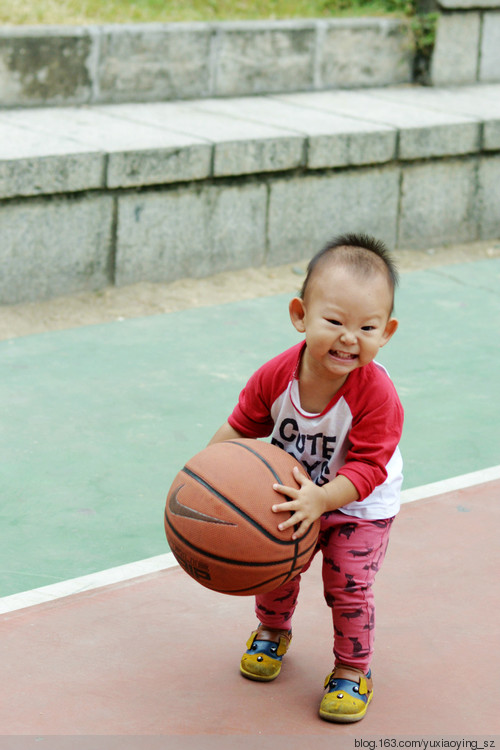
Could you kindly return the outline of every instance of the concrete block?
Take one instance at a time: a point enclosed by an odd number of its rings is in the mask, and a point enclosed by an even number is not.
[[[431,81],[433,85],[465,85],[476,81],[478,76],[479,45],[481,20],[479,12],[462,13],[458,12],[440,15],[438,22],[436,40],[431,63]]]
[[[484,240],[489,239],[495,239],[500,237],[500,156],[485,157],[480,160],[478,176],[479,182],[479,237]]]
[[[487,8],[499,8],[499,0],[437,0],[438,5],[442,8],[448,10],[471,10]]]
[[[485,151],[493,151],[500,150],[500,119],[489,121],[484,123],[483,130],[483,147]]]
[[[391,127],[311,109],[306,106],[294,105],[278,98],[252,97],[212,100],[199,106],[212,111],[250,122],[282,129],[300,135],[307,144],[307,152],[306,165],[312,169],[384,162],[394,158],[396,146],[396,130]]]
[[[104,154],[94,149],[80,145],[66,138],[30,130],[16,124],[13,112],[0,112],[0,198],[5,198],[80,191],[104,186],[104,173],[105,159]]]
[[[476,160],[472,159],[464,161],[447,161],[416,165],[408,165],[403,168],[402,177],[398,246],[408,248],[422,248],[456,242],[464,243],[478,239],[478,230]]]
[[[478,150],[480,142],[480,125],[478,120],[465,115],[456,115],[439,111],[431,107],[424,107],[408,103],[401,103],[386,96],[383,89],[376,89],[369,92],[347,91],[318,92],[311,94],[299,94],[281,95],[279,99],[297,105],[308,106],[311,111],[320,110],[346,115],[366,122],[377,123],[399,130],[398,155],[401,159],[413,159],[471,153]]]
[[[208,24],[140,24],[108,26],[102,27],[100,38],[100,50],[96,81],[95,101],[101,102],[150,101],[172,99],[182,99],[210,95],[210,44],[211,30]]]
[[[271,92],[312,89],[314,82],[314,60],[316,36],[315,22],[297,21],[256,21],[243,23],[221,23],[217,25],[214,52],[214,83],[213,94],[217,96],[233,96]]]
[[[271,184],[268,237],[269,248],[267,262],[271,264],[278,264],[313,256],[333,235],[351,231],[363,231],[374,235],[387,242],[391,248],[395,245],[397,221],[399,168],[389,167],[350,170],[319,176],[309,176],[294,180],[278,180]]]
[[[213,150],[213,165],[211,173],[216,176],[228,176],[291,169],[301,165],[303,161],[304,139],[292,130],[268,126],[225,114],[216,101],[208,99],[189,102],[169,103],[156,103],[145,105],[122,105],[115,107],[111,105],[100,110],[109,115],[125,117],[131,121],[180,134],[185,137],[202,140]]]
[[[211,151],[209,146],[191,144],[187,147],[165,143],[135,148],[128,152],[122,151],[110,153],[108,157],[107,186],[111,188],[116,187],[128,187],[158,185],[203,179],[209,173],[211,164]]]
[[[429,108],[456,115],[465,115],[482,123],[483,131],[483,149],[490,150],[500,149],[500,84],[477,84],[458,88],[429,87],[389,88],[377,91],[377,96],[391,99],[401,104],[412,104],[420,109]]]
[[[222,271],[261,265],[264,261],[267,190],[263,184],[237,186],[207,186],[198,191],[186,189],[125,195],[119,198],[118,217],[116,271],[116,284],[121,285],[141,280],[170,281],[185,277],[198,278]]]
[[[377,103],[369,108],[370,116],[387,121],[400,130],[398,154],[401,159],[414,159],[441,156],[450,156],[477,152],[480,147],[480,124],[478,119],[474,116],[446,111],[440,111],[415,100],[389,100],[385,89],[372,89],[368,96]]]
[[[0,304],[8,304],[38,300],[88,290],[95,290],[107,286],[112,280],[110,276],[112,241],[113,200],[110,196],[85,196],[77,199],[37,199],[21,202],[11,202],[0,204],[0,233],[2,240],[0,251],[2,270],[0,277]]]
[[[89,30],[81,28],[47,27],[5,27],[0,30],[0,107],[19,106],[34,106],[46,104],[79,104],[90,101],[92,86],[92,69],[95,50],[94,39]]]
[[[108,153],[107,187],[130,187],[205,179],[211,175],[212,145],[206,138],[187,133],[179,132],[180,128],[172,126],[176,115],[168,113],[169,104],[132,104],[94,106],[91,110],[81,110],[75,114],[73,136],[101,148]],[[157,113],[161,110],[162,114],[158,116],[142,116],[150,110]]]
[[[263,138],[258,139],[254,138],[248,141],[240,143],[236,142],[223,142],[215,146],[214,167],[214,176],[230,176],[287,170],[300,166],[303,162],[303,138],[290,136],[286,139],[277,135],[273,137]]]
[[[390,87],[374,89],[370,92],[379,99],[388,99],[402,105],[415,107],[422,110],[437,110],[455,115],[465,115],[472,118],[483,120],[500,116],[500,84],[475,84],[461,87],[435,87],[414,85],[407,87]]]
[[[483,15],[480,58],[479,81],[483,82],[496,81],[500,81],[500,8],[495,12],[485,12]]]
[[[326,22],[321,37],[319,69],[319,79],[316,88],[343,88],[388,85],[412,81],[413,50],[411,38],[408,26],[398,21],[387,19],[338,19]]]
[[[122,111],[118,105],[113,111],[97,108],[69,108],[6,112],[11,122],[39,133],[40,137],[51,137],[70,144],[68,149],[76,150],[79,143],[81,150],[94,150],[107,155],[105,183],[107,187],[127,187],[176,182],[209,177],[211,166],[211,145],[206,141],[147,124],[136,123],[127,117],[128,109]]]

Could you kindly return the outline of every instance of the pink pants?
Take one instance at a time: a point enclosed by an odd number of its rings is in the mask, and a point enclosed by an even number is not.
[[[334,633],[334,647],[335,663],[341,662],[368,672],[373,652],[375,619],[375,610],[372,584],[385,556],[391,526],[394,518],[379,520],[366,520],[335,511],[324,515],[321,520],[321,529],[314,555],[320,550],[324,553],[322,570],[325,601],[332,610]],[[309,566],[310,561],[299,575],[272,592],[256,596],[256,614],[261,623],[268,628],[291,629],[292,618],[297,602],[301,576]]]

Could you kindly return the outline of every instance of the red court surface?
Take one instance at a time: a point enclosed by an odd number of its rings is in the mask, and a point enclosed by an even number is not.
[[[403,505],[393,529],[386,561],[376,583],[377,639],[373,669],[376,692],[366,718],[360,723],[342,726],[321,721],[317,716],[323,680],[331,668],[331,615],[322,598],[319,558],[305,576],[294,624],[294,639],[278,681],[266,685],[242,679],[238,667],[245,640],[254,626],[253,599],[220,595],[202,587],[176,568],[0,616],[2,680],[0,690],[0,732],[4,747],[16,747],[14,736],[32,736],[33,747],[49,747],[42,740],[73,735],[75,748],[83,747],[76,736],[100,736],[94,747],[116,747],[110,742],[113,735],[138,739],[137,747],[152,747],[148,740],[164,738],[154,747],[228,747],[227,737],[256,740],[240,747],[275,748],[302,747],[307,738],[327,740],[329,747],[359,747],[360,739],[404,737],[492,737],[500,734],[500,651],[499,584],[500,479]]]

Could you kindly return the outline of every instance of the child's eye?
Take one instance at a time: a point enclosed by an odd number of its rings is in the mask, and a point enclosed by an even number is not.
[[[327,321],[333,325],[339,326],[342,325],[340,321],[331,319]]]
[[[361,330],[366,331],[371,331],[375,330],[375,326],[369,325],[361,327]]]

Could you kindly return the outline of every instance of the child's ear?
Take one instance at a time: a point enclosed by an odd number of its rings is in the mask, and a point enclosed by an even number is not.
[[[291,321],[293,325],[299,333],[304,333],[306,329],[305,324],[305,309],[304,304],[302,299],[296,297],[291,300],[289,307],[289,312]]]
[[[396,331],[399,324],[398,320],[394,318],[390,318],[387,323],[384,333],[383,338],[383,342],[380,346],[384,346],[392,337]]]

